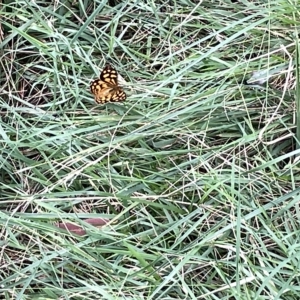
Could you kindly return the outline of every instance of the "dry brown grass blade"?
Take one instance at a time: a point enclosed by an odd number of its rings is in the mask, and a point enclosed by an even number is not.
[[[60,228],[76,234],[82,236],[86,234],[86,230],[81,226],[77,225],[73,223],[67,222],[60,222],[55,225]],[[105,225],[109,222],[109,219],[97,218],[90,218],[83,221],[95,227],[101,227]]]

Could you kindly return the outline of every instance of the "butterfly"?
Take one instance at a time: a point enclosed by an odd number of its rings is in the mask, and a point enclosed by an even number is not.
[[[108,102],[118,102],[125,101],[126,95],[122,88],[118,84],[118,74],[116,70],[112,66],[108,64],[104,68],[100,75],[100,78],[93,81],[90,86],[90,90],[95,97],[95,101],[100,104],[104,104]]]

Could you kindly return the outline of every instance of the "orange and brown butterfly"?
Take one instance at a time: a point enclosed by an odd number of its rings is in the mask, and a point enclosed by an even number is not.
[[[100,78],[95,80],[91,83],[90,88],[91,92],[95,95],[95,101],[100,104],[104,104],[108,102],[118,102],[125,101],[126,95],[122,88],[118,84],[118,73],[111,65],[107,64],[104,68],[100,75]]]

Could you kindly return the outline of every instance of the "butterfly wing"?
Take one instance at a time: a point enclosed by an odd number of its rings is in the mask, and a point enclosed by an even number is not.
[[[91,87],[91,92],[93,93],[95,97],[95,101],[100,104],[103,104],[110,101],[110,96],[111,90],[108,85],[108,84],[104,82],[99,79],[95,79],[91,84],[90,89]]]
[[[106,65],[102,72],[101,71],[100,78],[102,81],[115,86],[118,86],[118,76],[117,72],[112,66],[108,65]]]

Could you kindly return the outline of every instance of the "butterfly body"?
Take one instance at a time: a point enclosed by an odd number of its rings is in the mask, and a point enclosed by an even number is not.
[[[118,84],[118,74],[116,70],[110,65],[106,65],[100,75],[100,78],[93,81],[90,86],[91,91],[95,97],[95,101],[100,104],[104,104],[108,102],[120,102],[126,100],[126,95],[122,88]]]

